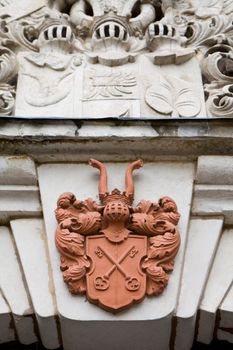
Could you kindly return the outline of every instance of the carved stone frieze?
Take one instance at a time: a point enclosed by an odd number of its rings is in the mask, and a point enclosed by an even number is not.
[[[187,47],[196,47],[202,70],[206,99],[207,113],[208,117],[215,117],[228,118],[233,116],[232,103],[232,94],[231,90],[232,80],[231,66],[232,62],[233,8],[233,1],[225,0],[220,1],[216,0],[209,0],[205,1],[193,0],[193,8],[184,10],[182,14],[182,18],[187,24],[186,32],[187,42]]]
[[[180,245],[180,236],[177,226],[180,217],[175,202],[169,197],[161,198],[157,204],[145,200],[140,202],[136,207],[132,206],[134,195],[133,171],[143,166],[141,159],[129,165],[126,174],[126,190],[122,193],[116,189],[109,194],[107,184],[107,172],[105,166],[98,161],[92,159],[89,164],[100,170],[99,195],[101,204],[89,199],[83,201],[79,200],[71,193],[63,193],[58,200],[56,214],[58,225],[56,232],[56,245],[61,255],[61,268],[64,280],[68,285],[70,292],[75,294],[86,293],[89,300],[112,312],[118,312],[134,303],[142,300],[145,295],[160,295],[168,284],[169,274],[173,269],[175,257]]]
[[[6,49],[0,53],[0,60],[11,67],[12,76],[2,77],[0,90],[2,102],[1,115],[14,115],[19,117],[52,118],[58,117],[69,118],[99,118],[103,117],[152,119],[165,118],[232,117],[229,107],[231,98],[231,59],[233,24],[233,6],[231,0],[182,0],[176,1],[166,0],[120,0],[43,0],[31,1],[1,0],[0,5],[0,45]],[[164,91],[164,76],[167,88],[174,98],[171,103],[169,96],[163,97],[155,107],[150,90]],[[109,101],[103,104],[90,98],[93,95],[114,96],[114,109]],[[187,102],[184,113],[178,110],[177,102],[184,91]],[[137,98],[129,88],[129,80],[137,86]],[[122,104],[122,94],[128,96],[128,103]],[[85,74],[95,71],[92,81]],[[117,78],[119,74],[125,74],[125,84],[121,77]],[[202,84],[201,74],[205,78]],[[205,107],[204,95],[207,101]],[[108,77],[112,74],[112,81]]]

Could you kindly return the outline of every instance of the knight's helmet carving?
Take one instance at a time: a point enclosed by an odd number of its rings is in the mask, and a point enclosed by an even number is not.
[[[56,11],[47,10],[47,12],[45,16],[45,20],[39,28],[39,32],[38,39],[34,44],[39,50],[44,52],[48,51],[53,52],[54,49],[57,53],[61,52],[62,53],[68,53],[72,51],[75,37],[71,26],[68,21],[67,16]]]
[[[128,50],[130,46],[129,43],[130,36],[139,36],[144,33],[150,23],[154,21],[156,14],[154,3],[157,1],[141,0],[117,0],[113,1],[105,0],[78,0],[73,6],[70,14],[72,23],[82,32],[88,32],[92,39],[92,45],[93,49],[101,51],[114,49],[118,46],[118,50]]]

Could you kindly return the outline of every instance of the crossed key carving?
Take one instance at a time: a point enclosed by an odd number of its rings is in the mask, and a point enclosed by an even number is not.
[[[136,251],[134,246],[131,246],[119,259],[119,260],[114,259],[110,253],[105,251],[102,247],[97,247],[98,253],[97,255],[101,258],[103,255],[106,256],[109,261],[113,264],[111,268],[103,275],[105,276],[100,276],[96,277],[95,282],[95,288],[99,290],[105,290],[109,288],[109,278],[116,269],[118,269],[125,278],[126,288],[129,290],[138,290],[140,286],[140,284],[139,280],[135,277],[134,277],[127,273],[127,272],[121,265],[121,264],[129,254],[133,252],[134,253],[132,257],[135,256]],[[102,254],[102,256],[98,255],[100,251]]]

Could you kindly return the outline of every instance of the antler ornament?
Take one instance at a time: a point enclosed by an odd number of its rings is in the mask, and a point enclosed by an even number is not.
[[[156,203],[144,200],[133,208],[134,190],[133,172],[143,166],[143,160],[138,160],[130,164],[127,169],[125,179],[125,191],[121,192],[115,188],[110,194],[108,187],[107,170],[102,162],[92,159],[88,163],[100,171],[99,191],[100,205],[91,199],[80,201],[71,193],[67,192],[60,196],[57,203],[56,216],[58,224],[55,240],[56,245],[61,255],[61,271],[71,293],[75,294],[86,293],[89,301],[99,305],[108,311],[117,312],[128,307],[133,303],[141,301],[147,293],[148,296],[161,294],[168,284],[169,274],[173,270],[175,257],[179,249],[180,243],[180,236],[177,226],[180,216],[175,203],[170,197],[163,197]]]

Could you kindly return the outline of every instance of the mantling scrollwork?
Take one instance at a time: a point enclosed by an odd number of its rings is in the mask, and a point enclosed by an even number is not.
[[[186,36],[188,40],[186,44],[190,47],[196,47],[201,65],[204,83],[204,88],[206,95],[207,115],[211,117],[233,117],[232,74],[231,68],[232,62],[233,26],[233,5],[232,1],[226,0],[216,1],[218,0],[211,0],[203,2],[197,0],[193,0],[193,9],[188,9],[183,11],[183,17],[187,22]]]
[[[220,45],[216,45],[212,48],[208,50],[206,54],[202,64],[204,75],[208,83],[205,84],[205,90],[208,97],[207,101],[207,105],[208,109],[213,116],[218,117],[233,117],[233,49],[229,46],[225,44]]]
[[[149,237],[149,246],[148,255],[142,265],[146,272],[148,277],[147,290],[147,295],[157,295],[163,292],[164,289],[167,285],[169,278],[168,272],[173,271],[174,263],[174,259],[177,254],[180,244],[180,235],[177,226],[180,216],[177,210],[177,207],[174,201],[170,197],[165,197],[160,199],[158,203],[152,203],[148,201],[142,201],[134,210],[130,227],[133,231],[139,234],[144,234]]]
[[[86,290],[86,283],[85,278],[87,270],[90,266],[90,263],[85,253],[84,239],[84,235],[95,234],[100,230],[101,224],[101,214],[99,213],[99,209],[96,203],[90,199],[83,202],[77,200],[73,194],[69,193],[62,194],[58,200],[56,212],[56,217],[59,224],[56,234],[56,244],[61,254],[61,269],[63,272],[64,281],[68,284],[69,290],[73,293],[84,293]]]

